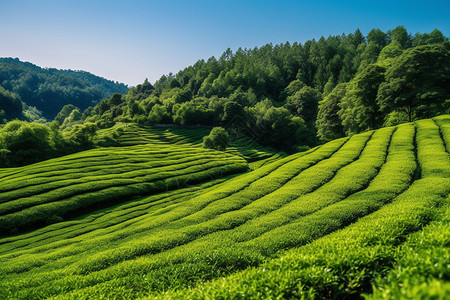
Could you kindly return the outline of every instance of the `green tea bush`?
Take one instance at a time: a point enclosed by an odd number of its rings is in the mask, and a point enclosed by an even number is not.
[[[359,297],[364,293],[374,292],[374,298],[427,298],[432,296],[438,299],[444,299],[448,288],[447,270],[445,261],[448,260],[447,217],[430,225],[423,230],[423,225],[447,215],[439,207],[448,200],[447,196],[450,192],[450,179],[441,172],[442,177],[430,172],[425,178],[416,181],[389,204],[343,229],[335,232],[302,247],[294,249],[255,268],[242,271],[224,278],[202,283],[194,288],[160,294],[156,298],[185,299],[210,298],[233,298],[237,299],[260,298],[326,298],[330,297],[345,298]],[[397,169],[397,176],[402,176],[401,163],[393,159],[389,164],[389,157],[385,166],[392,165],[387,168],[383,167],[380,174],[386,169],[387,180],[396,181],[393,171]],[[431,160],[422,153],[418,158],[425,170],[435,164],[439,165],[444,156],[439,153]],[[402,144],[403,134],[395,147],[390,147],[389,156],[396,148],[412,152],[411,142]],[[425,147],[426,139],[417,139],[418,147]],[[318,218],[321,224],[332,223],[332,219]],[[409,157],[403,150],[395,154],[405,158]],[[403,129],[410,129],[411,125],[402,125],[396,133]],[[422,136],[424,128],[418,128],[418,136]],[[304,235],[304,231],[294,231],[298,234]],[[412,170],[407,177],[412,177]],[[408,186],[410,181],[405,180]],[[392,143],[396,140],[394,135]]]
[[[247,167],[245,161],[238,157],[207,150],[195,149],[182,150],[177,148],[149,146],[145,147],[133,147],[128,152],[124,149],[92,150],[85,153],[87,157],[83,158],[80,154],[36,164],[30,168],[26,167],[18,168],[2,178],[4,183],[0,189],[1,200],[0,205],[0,222],[4,225],[0,229],[0,234],[7,234],[14,229],[24,229],[49,222],[51,220],[59,220],[65,216],[80,209],[88,209],[92,207],[113,201],[117,202],[134,197],[159,192],[178,187],[182,185],[203,181],[229,174],[244,171]]]
[[[193,160],[183,160],[183,150],[160,145],[148,150],[146,145],[116,149],[97,149],[85,158],[80,155],[48,161],[48,172],[58,185],[67,176],[83,185],[81,165],[68,171],[63,166],[85,159],[93,179],[104,176],[113,186],[72,196],[85,196],[83,205],[90,201],[89,195],[103,197],[124,192],[124,201],[78,218],[46,226],[31,232],[0,238],[0,298],[8,299],[159,298],[181,299],[332,298],[428,298],[445,299],[448,289],[448,205],[450,189],[448,156],[444,118],[436,118],[379,130],[334,141],[308,151],[262,163],[258,168],[244,174],[215,179],[218,169],[234,168],[242,160],[217,156],[211,151],[198,156],[214,164],[206,171],[195,165],[197,147],[185,148]],[[0,170],[0,178],[7,183],[2,192],[33,188],[46,177],[40,173],[41,166],[37,164],[28,169]],[[165,187],[159,179],[170,174],[165,183],[175,187],[146,197],[126,198],[125,194]],[[133,184],[121,185],[117,181],[122,177]],[[173,130],[159,129],[165,135],[174,134]],[[54,215],[51,210],[42,211],[51,219]],[[144,167],[153,170],[166,170],[155,175]],[[44,204],[52,206],[65,200],[58,200]],[[155,157],[154,161],[145,162],[146,155]],[[165,157],[171,157],[171,162],[166,164],[161,161]],[[93,187],[103,181],[92,180]],[[101,161],[112,162],[102,167]]]

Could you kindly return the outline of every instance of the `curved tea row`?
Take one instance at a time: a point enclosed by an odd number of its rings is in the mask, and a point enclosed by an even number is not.
[[[247,173],[227,178],[217,178],[198,184],[192,184],[104,209],[74,220],[56,223],[30,233],[0,239],[0,298],[137,298],[141,297],[181,299],[216,298],[325,298],[331,295],[347,297],[370,293],[375,297],[396,297],[415,294],[418,285],[423,293],[442,293],[445,289],[434,287],[445,285],[446,259],[449,253],[446,241],[449,221],[445,206],[450,192],[450,116],[444,116],[433,120],[425,120],[365,133],[333,141],[312,150],[282,158]],[[56,178],[63,176],[58,169],[48,170]],[[12,174],[0,176],[29,176],[28,174]],[[228,157],[234,166],[241,163]],[[74,171],[72,180],[79,179]],[[92,155],[92,162],[100,158]]]

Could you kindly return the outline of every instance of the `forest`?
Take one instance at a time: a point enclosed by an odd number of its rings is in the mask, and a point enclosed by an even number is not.
[[[365,37],[359,29],[350,34],[310,40],[304,43],[269,44],[253,49],[238,49],[235,53],[228,48],[219,59],[212,57],[207,60],[201,60],[175,74],[164,75],[153,84],[147,81],[134,87],[125,95],[115,95],[84,111],[81,120],[96,123],[101,129],[117,122],[136,122],[140,124],[173,124],[181,126],[222,126],[230,130],[245,127],[248,134],[263,144],[294,152],[302,145],[311,147],[326,141],[352,134],[450,112],[450,42],[438,29],[428,33],[411,35],[402,25],[386,32],[373,28]],[[67,125],[72,116],[68,115]]]
[[[109,96],[114,93],[125,93],[129,90],[126,85],[111,81],[94,75],[84,71],[62,70],[51,68],[42,68],[27,62],[23,62],[16,58],[0,58],[0,112],[3,111],[3,114],[0,113],[0,124],[5,120],[11,120],[16,118],[44,122],[47,120],[53,120],[65,104],[72,104],[77,106],[84,110],[89,106],[94,105],[104,98]]]
[[[50,110],[43,110],[43,114],[54,119],[52,126],[45,125],[46,154],[36,161],[93,146],[92,137],[97,129],[109,128],[118,123],[137,123],[143,125],[158,125],[192,127],[224,127],[233,137],[237,132],[245,134],[261,144],[291,153],[303,150],[337,138],[450,112],[450,42],[437,28],[429,33],[410,34],[403,25],[386,32],[373,28],[365,37],[359,29],[352,33],[309,40],[304,43],[269,44],[251,49],[226,50],[219,58],[202,59],[175,74],[164,75],[153,84],[146,79],[143,83],[129,89],[111,82],[99,88],[101,79],[83,72],[47,70],[39,69],[48,77],[23,75],[14,81],[13,68],[5,68],[5,64],[22,65],[17,60],[3,59],[0,75],[3,81],[0,94],[3,100],[3,120],[26,119],[20,114],[21,100],[27,99],[29,105],[36,105],[40,98]],[[18,151],[7,138],[20,136],[19,125],[4,125],[0,148],[3,152],[4,165],[16,165],[7,159],[10,153]],[[122,89],[94,105],[91,99],[115,91],[114,87]],[[45,79],[45,83],[35,90],[36,82]],[[39,68],[30,64],[22,64],[24,68]],[[70,89],[61,84],[70,80]],[[28,108],[27,115],[33,116],[32,110]]]

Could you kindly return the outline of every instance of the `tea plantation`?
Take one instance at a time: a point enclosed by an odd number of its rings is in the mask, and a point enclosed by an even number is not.
[[[124,146],[148,144],[169,145],[176,145],[192,147],[202,147],[202,138],[210,133],[211,128],[193,128],[189,129],[177,127],[170,127],[166,128],[162,127],[146,126],[134,124],[125,124],[119,123],[110,128],[101,130],[97,140],[106,143],[112,140],[117,140],[118,146]],[[252,169],[280,158],[288,155],[286,153],[277,151],[268,147],[264,147],[260,145],[252,139],[243,134],[238,134],[232,138],[225,152],[234,155],[241,156],[249,162]]]
[[[450,293],[450,115],[367,132],[332,141],[316,148],[288,156],[255,146],[245,138],[224,152],[200,149],[201,129],[191,130],[191,136],[182,131],[146,128],[136,125],[112,129],[119,138],[120,146],[95,149],[19,168],[0,169],[0,299],[257,299],[266,298],[347,299],[370,298],[446,299]]]

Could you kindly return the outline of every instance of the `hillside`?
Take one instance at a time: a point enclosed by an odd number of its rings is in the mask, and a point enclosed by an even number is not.
[[[108,98],[114,93],[125,93],[129,90],[126,85],[99,77],[85,71],[60,70],[52,68],[42,68],[30,63],[11,58],[0,58],[0,86],[12,93],[17,94],[26,105],[35,107],[42,112],[43,116],[49,120],[53,120],[64,105],[70,104],[74,105],[83,110],[90,106],[93,106],[104,98]],[[4,103],[0,103],[0,109],[9,113],[4,116],[8,121],[17,117],[17,112],[9,112],[10,106],[3,108]]]
[[[269,44],[251,49],[226,50],[221,56],[198,61],[175,74],[164,75],[153,84],[146,81],[130,89],[127,94],[104,100],[78,117],[76,122],[92,122],[103,128],[112,126],[118,122],[137,123],[145,125],[210,126],[220,126],[229,129],[235,126],[245,127],[259,143],[293,153],[305,146],[312,147],[328,141],[348,135],[450,113],[450,103],[448,99],[450,92],[450,42],[438,29],[428,33],[411,35],[402,25],[386,32],[373,28],[365,37],[359,29],[352,33],[309,40],[303,43]],[[71,118],[67,116],[65,123],[70,127]]]
[[[135,124],[126,124],[120,123],[108,129],[103,129],[98,131],[95,142],[99,145],[109,145],[128,146],[148,144],[169,145],[175,145],[202,148],[203,137],[207,136],[211,129],[207,127],[201,128],[171,127],[148,126]],[[229,142],[228,146],[224,152],[244,158],[252,169],[286,156],[286,153],[277,151],[272,148],[262,146],[249,137],[239,132],[237,135],[233,136]]]
[[[19,168],[10,168],[0,173],[1,186],[0,217],[0,234],[9,234],[25,229],[33,228],[63,220],[64,217],[89,211],[102,206],[109,206],[120,201],[131,200],[136,197],[164,191],[226,175],[241,172],[247,168],[246,161],[238,157],[224,154],[220,152],[202,149],[193,149],[185,147],[146,145],[123,148],[102,148],[83,152]]]
[[[192,145],[183,147],[162,142],[161,136],[171,133],[162,129],[159,137],[144,127],[134,127],[122,135],[122,143],[146,140],[147,144],[96,149],[19,168],[0,169],[1,180],[0,207],[2,224],[21,224],[16,217],[21,216],[23,227],[34,224],[31,216],[42,218],[38,228],[30,232],[0,237],[0,299],[154,298],[181,299],[219,298],[226,299],[287,298],[358,298],[365,294],[375,298],[428,297],[443,299],[450,292],[448,264],[450,260],[448,207],[450,190],[450,116],[446,115],[366,132],[335,140],[305,152],[293,154],[238,175],[221,177],[229,173],[244,171],[248,166],[241,156],[216,151],[202,150]],[[124,197],[110,202],[108,188]],[[55,224],[44,226],[49,213],[56,215]],[[90,208],[75,216],[65,213],[71,208],[76,213],[79,207]],[[151,176],[161,176],[159,185],[148,185]],[[47,193],[57,195],[51,200],[47,197],[26,197]],[[174,182],[177,175],[194,181]],[[191,168],[204,175],[191,178]],[[157,168],[167,168],[166,173],[157,172]],[[73,193],[87,196],[79,200]]]

